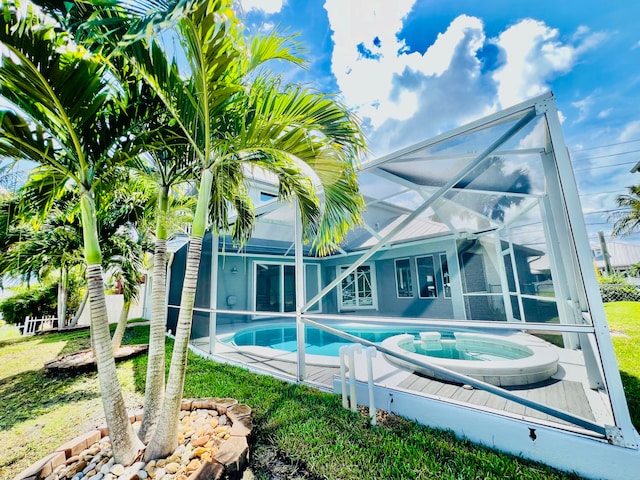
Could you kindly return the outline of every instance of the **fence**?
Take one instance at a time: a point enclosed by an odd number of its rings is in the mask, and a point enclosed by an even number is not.
[[[599,284],[603,302],[629,301],[640,302],[640,286],[628,284]]]
[[[33,335],[38,332],[50,330],[57,328],[57,318],[53,316],[45,316],[47,317],[37,318],[26,317],[24,325],[19,326],[22,335]]]

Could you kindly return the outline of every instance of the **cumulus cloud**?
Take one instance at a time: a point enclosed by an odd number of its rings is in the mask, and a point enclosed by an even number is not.
[[[282,8],[285,1],[283,0],[241,0],[241,4],[245,11],[260,10],[267,14],[271,14],[278,13]]]
[[[625,126],[620,135],[618,139],[619,142],[626,142],[640,138],[640,121],[636,120],[629,123]]]
[[[423,53],[410,51],[400,34],[416,0],[399,0],[394,2],[358,0],[326,0],[325,5],[333,38],[332,70],[345,101],[362,119],[374,154],[381,154],[429,137],[450,128],[540,94],[549,89],[549,82],[572,68],[583,53],[602,40],[601,34],[591,32],[587,27],[579,27],[568,41],[562,40],[558,31],[539,21],[526,19],[508,27],[495,38],[486,38],[482,19],[462,14],[454,19]],[[588,98],[573,105],[586,115],[590,106]],[[491,52],[492,60],[487,59],[487,52]]]

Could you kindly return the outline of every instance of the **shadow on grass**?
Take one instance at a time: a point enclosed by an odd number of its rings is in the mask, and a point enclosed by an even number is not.
[[[95,398],[99,396],[97,384],[97,374],[93,372],[71,372],[61,375],[48,375],[42,367],[38,370],[31,370],[3,379],[0,386],[0,429],[8,429],[21,422],[35,418],[62,405]],[[65,346],[58,352],[58,356],[76,352],[90,347],[89,330],[80,330],[71,332],[55,333],[33,337],[28,337],[18,342],[37,340],[41,343],[51,343],[64,342]],[[148,327],[142,327],[128,328],[123,339],[123,344],[141,343],[148,338]],[[144,389],[144,376],[142,384]]]
[[[97,389],[87,389],[87,383],[91,382],[95,384],[97,382],[94,374],[63,377],[46,375],[43,369],[35,371],[31,370],[4,379],[0,385],[0,429],[8,429],[21,422],[35,418],[62,405],[98,397]]]
[[[621,370],[621,378],[631,417],[632,422],[636,429],[640,431],[640,379]]]

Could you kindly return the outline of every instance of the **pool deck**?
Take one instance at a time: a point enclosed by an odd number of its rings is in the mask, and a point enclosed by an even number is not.
[[[379,352],[373,360],[374,379],[377,385],[393,388],[418,395],[467,404],[484,410],[504,412],[516,417],[569,426],[567,422],[491,393],[470,387],[435,379],[392,365]],[[511,392],[528,399],[604,425],[612,423],[612,416],[603,393],[588,388],[582,355],[577,351],[558,349],[560,356],[559,372],[547,381],[532,385],[504,388]],[[244,365],[252,369],[294,380],[297,374],[297,366],[294,354],[282,352],[264,347],[244,347],[240,349],[217,342],[215,356],[224,361]],[[337,358],[307,355],[305,382],[333,391],[334,377],[341,375]],[[356,379],[366,381],[366,366],[363,355],[356,355]],[[193,345],[203,350],[208,350],[208,341],[194,338]]]

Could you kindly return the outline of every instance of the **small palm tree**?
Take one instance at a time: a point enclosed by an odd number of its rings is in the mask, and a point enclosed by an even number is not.
[[[613,214],[610,219],[614,221],[612,237],[628,235],[637,231],[640,226],[640,186],[633,186],[628,187],[629,193],[617,196],[617,206],[624,208],[624,212]]]

